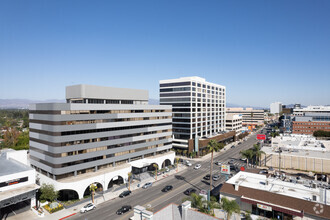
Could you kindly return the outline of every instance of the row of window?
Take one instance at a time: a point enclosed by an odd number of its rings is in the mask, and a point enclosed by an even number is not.
[[[165,112],[171,112],[171,110],[169,109],[150,109],[146,110],[142,109],[133,109],[129,110],[72,110],[68,111],[54,110],[30,110],[29,113],[32,114],[49,114],[56,115],[63,114],[67,115],[74,114],[107,114],[126,113],[146,113]]]
[[[221,89],[223,88],[208,85],[194,82],[177,82],[173,83],[164,83],[160,84],[161,89],[163,87],[170,87],[185,86],[189,85],[196,86],[199,88],[209,89],[214,90],[220,91],[224,91],[226,89]]]

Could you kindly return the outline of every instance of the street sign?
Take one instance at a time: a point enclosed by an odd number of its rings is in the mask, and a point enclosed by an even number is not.
[[[266,135],[264,134],[257,134],[257,139],[260,140],[266,140]]]
[[[221,165],[221,173],[224,174],[230,174],[230,165]]]

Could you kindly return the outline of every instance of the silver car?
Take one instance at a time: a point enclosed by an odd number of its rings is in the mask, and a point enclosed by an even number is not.
[[[142,188],[146,189],[152,186],[152,183],[150,182],[146,183],[145,183]]]

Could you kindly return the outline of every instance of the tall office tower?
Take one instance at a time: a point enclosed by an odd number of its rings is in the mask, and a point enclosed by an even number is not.
[[[274,114],[278,114],[282,112],[282,103],[278,102],[273,102],[275,103],[271,103],[270,106],[270,113]]]
[[[30,106],[30,156],[31,164],[38,171],[41,182],[54,184],[56,189],[65,197],[69,196],[82,198],[88,191],[89,184],[97,182],[103,190],[110,188],[115,184],[126,182],[129,171],[137,174],[154,169],[153,163],[157,164],[160,168],[174,163],[174,152],[169,151],[172,146],[172,115],[171,106],[157,105],[148,105],[148,91],[144,90],[115,88],[85,85],[75,85],[66,88],[66,103],[34,104]],[[69,193],[62,190],[71,190]]]
[[[225,129],[226,90],[224,86],[208,82],[204,78],[196,77],[181,77],[183,78],[164,80],[160,80],[160,105],[172,105],[173,117],[173,147],[184,149],[188,150],[188,139],[208,138],[213,137],[226,130]]]

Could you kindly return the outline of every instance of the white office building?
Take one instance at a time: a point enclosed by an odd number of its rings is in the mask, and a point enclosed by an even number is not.
[[[66,92],[67,103],[50,103],[34,104],[30,106],[30,156],[31,164],[38,172],[38,177],[42,183],[49,183],[54,185],[56,189],[60,191],[60,197],[65,199],[80,198],[89,193],[88,187],[92,183],[97,183],[99,189],[104,190],[109,189],[115,185],[127,182],[129,171],[138,174],[153,169],[152,163],[157,164],[160,168],[174,163],[175,153],[168,150],[172,149],[172,115],[171,106],[159,105],[148,105],[148,94],[147,90],[127,89],[84,85],[68,86]]]
[[[226,130],[225,129],[226,89],[224,86],[208,82],[204,78],[196,77],[181,77],[183,78],[164,80],[160,80],[160,105],[171,105],[173,113],[173,133],[174,137],[173,142],[173,147],[186,149],[188,146],[188,140],[202,137],[206,138],[214,136]]]
[[[270,106],[270,113],[273,114],[278,114],[282,112],[282,103],[280,102],[273,102],[275,103],[271,103]]]
[[[242,131],[242,115],[238,114],[226,114],[226,130],[229,131],[236,131],[236,135],[239,135]]]

